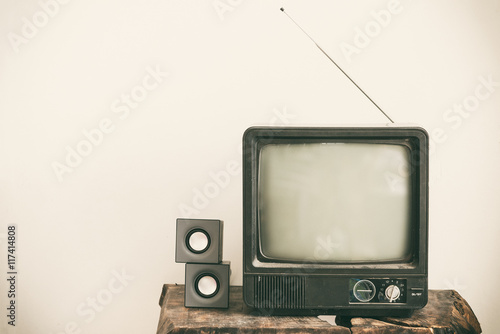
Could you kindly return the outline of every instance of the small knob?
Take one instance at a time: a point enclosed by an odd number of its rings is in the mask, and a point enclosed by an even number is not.
[[[400,290],[398,286],[394,285],[391,285],[386,288],[385,293],[386,298],[389,299],[389,302],[393,302],[399,298],[400,296]]]
[[[370,281],[368,280],[361,280],[357,282],[353,288],[353,293],[356,299],[361,302],[369,302],[375,296],[376,292],[376,288],[374,284]]]

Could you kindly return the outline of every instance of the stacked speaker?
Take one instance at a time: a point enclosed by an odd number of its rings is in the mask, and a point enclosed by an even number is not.
[[[229,290],[230,262],[222,260],[223,223],[221,220],[205,219],[190,219],[178,218],[176,224],[176,244],[175,261],[178,263],[185,263],[185,307],[196,307],[227,308],[229,303]]]

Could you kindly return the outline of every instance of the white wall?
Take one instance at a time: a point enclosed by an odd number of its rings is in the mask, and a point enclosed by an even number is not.
[[[278,9],[283,6],[395,121],[422,124],[432,135],[430,199],[430,289],[457,289],[472,305],[486,333],[500,326],[496,311],[500,305],[500,290],[493,285],[500,277],[498,262],[500,227],[500,114],[500,1],[440,1],[380,0],[353,4],[337,1],[261,1],[227,0],[195,1],[121,1],[3,0],[0,5],[0,237],[1,278],[7,276],[7,225],[17,225],[16,327],[7,326],[6,309],[2,306],[0,327],[15,333],[155,333],[159,312],[158,300],[163,283],[184,283],[184,265],[174,263],[175,218],[187,215],[180,208],[199,206],[192,216],[225,220],[224,259],[232,261],[232,284],[242,284],[241,201],[240,154],[241,133],[248,127],[255,124],[326,125],[387,122],[377,109],[330,63],[306,36]],[[196,192],[210,188],[213,176],[229,168],[232,172],[229,182],[213,190],[213,198],[193,204]],[[6,278],[0,279],[1,303],[8,302]],[[78,158],[69,154],[72,149],[88,155]],[[363,40],[358,31],[368,29],[369,36]],[[382,14],[391,9],[390,18]]]

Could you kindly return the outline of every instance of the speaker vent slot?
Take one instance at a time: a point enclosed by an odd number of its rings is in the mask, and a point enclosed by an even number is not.
[[[254,291],[256,291],[254,305],[258,308],[283,309],[301,309],[305,308],[305,278],[301,276],[257,276],[254,281],[255,283]]]

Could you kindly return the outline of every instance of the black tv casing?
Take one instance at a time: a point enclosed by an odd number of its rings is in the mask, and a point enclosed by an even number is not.
[[[263,314],[330,314],[354,316],[407,316],[414,310],[424,307],[427,303],[428,287],[428,150],[429,143],[428,134],[422,127],[385,125],[374,127],[253,127],[246,130],[243,139],[243,294],[245,303]],[[329,143],[327,142],[358,143],[387,143],[404,145],[410,149],[411,209],[411,257],[405,261],[388,263],[378,262],[351,263],[339,262],[334,263],[314,262],[290,262],[265,258],[260,252],[258,220],[258,178],[260,149],[267,144],[290,143]],[[377,293],[382,294],[388,285],[398,284],[404,297],[395,302],[374,301],[362,302],[353,299],[353,283],[362,280],[372,281],[376,287]]]

